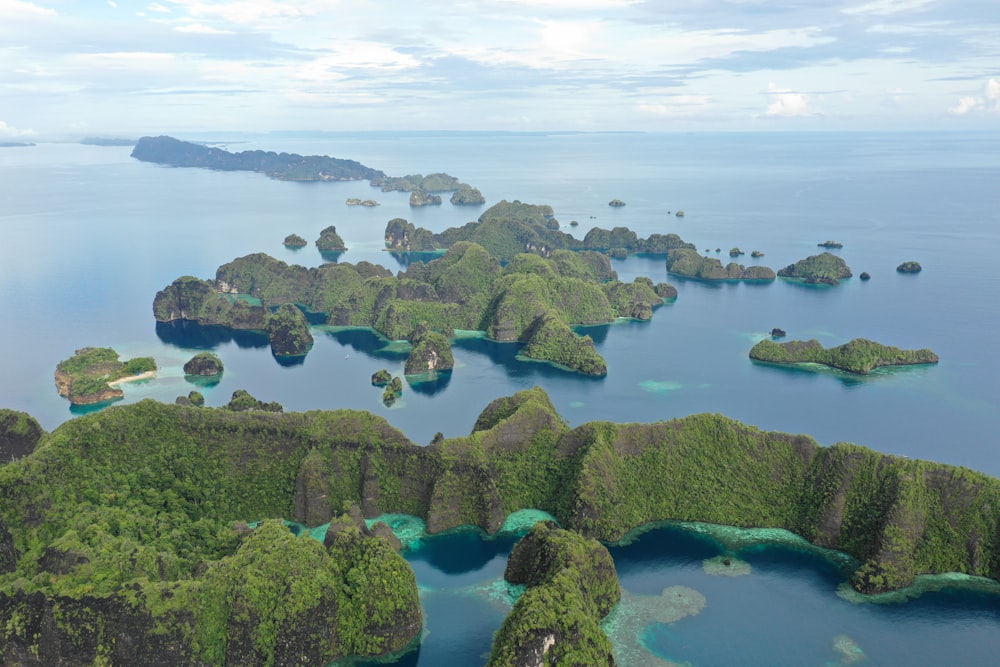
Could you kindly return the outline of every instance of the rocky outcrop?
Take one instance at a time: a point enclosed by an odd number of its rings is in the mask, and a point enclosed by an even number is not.
[[[329,487],[326,475],[327,464],[318,450],[314,448],[303,460],[296,478],[293,516],[293,520],[311,527],[329,523],[333,515],[331,504],[328,498]]]
[[[469,206],[479,206],[485,204],[485,199],[479,189],[467,186],[459,189],[454,192],[450,199],[450,203],[454,205]]]
[[[776,273],[781,277],[800,279],[809,284],[819,284],[838,285],[840,280],[851,277],[852,272],[843,259],[828,252],[824,252],[819,255],[811,256],[787,266]]]
[[[504,577],[510,583],[527,585],[527,590],[521,596],[495,637],[488,667],[561,665],[574,664],[611,667],[616,664],[609,639],[599,624],[622,596],[613,561],[607,549],[596,541],[559,528],[552,522],[541,522],[516,545],[509,558]]]
[[[409,199],[409,205],[412,207],[419,207],[431,205],[440,205],[442,201],[441,197],[423,190],[419,189],[411,192]]]
[[[408,375],[449,371],[454,367],[454,360],[450,342],[446,337],[439,333],[431,331],[423,331],[412,340],[412,349],[406,361],[404,373]]]
[[[694,248],[677,248],[667,253],[666,268],[669,273],[695,279],[711,281],[732,281],[736,280],[755,281],[772,281],[776,277],[774,271],[768,267],[762,266],[752,266],[748,267],[732,262],[723,267],[720,260],[700,255]]]
[[[346,246],[343,240],[338,234],[335,226],[329,226],[321,231],[320,235],[316,242],[317,249],[323,252],[342,252],[347,250]]]
[[[203,352],[197,354],[184,364],[183,369],[185,375],[210,376],[220,375],[224,369],[221,359],[213,353],[209,352]]]
[[[291,234],[286,236],[283,242],[283,245],[290,248],[299,248],[304,247],[308,244],[306,240],[302,237],[296,234]]]
[[[896,271],[900,273],[917,273],[921,271],[922,267],[919,262],[913,261],[906,261],[897,266]]]
[[[301,310],[291,304],[284,304],[268,317],[266,330],[269,338],[272,352],[275,356],[298,356],[305,355],[312,347],[314,340],[309,328],[309,324]]]

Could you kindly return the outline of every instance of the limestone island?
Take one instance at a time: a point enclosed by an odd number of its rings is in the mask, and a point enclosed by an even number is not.
[[[757,250],[753,250],[751,253],[751,257],[754,258],[759,258],[764,256],[764,252]]]
[[[551,206],[522,203],[517,200],[510,202],[504,200],[487,209],[477,220],[460,227],[447,229],[439,233],[417,227],[403,218],[394,218],[387,223],[385,233],[386,248],[391,252],[438,252],[462,241],[475,242],[483,247],[493,256],[505,263],[520,253],[533,253],[548,257],[557,250],[590,250],[609,254],[613,252],[627,254],[639,253],[664,255],[674,247],[695,247],[686,243],[675,234],[653,234],[644,240],[627,227],[616,227],[611,230],[594,227],[586,235],[582,241],[567,233],[559,231],[560,225]]]
[[[828,240],[817,244],[817,246],[829,249],[839,249],[843,248],[843,244],[832,240]]]
[[[449,339],[442,334],[431,330],[426,322],[421,322],[408,337],[412,347],[411,351],[405,363],[404,375],[412,375],[450,371],[454,366],[454,360]]]
[[[283,180],[302,181],[347,181],[376,179],[384,176],[383,172],[365,166],[355,161],[323,156],[304,156],[296,154],[268,152],[258,150],[233,153],[218,148],[180,140],[167,136],[150,137],[146,136],[136,142],[130,157],[143,161],[178,167],[197,167],[229,171],[250,171],[263,173],[272,178]]]
[[[71,358],[59,362],[55,372],[55,381],[59,395],[68,398],[73,405],[85,405],[101,403],[121,399],[125,393],[115,385],[123,382],[153,377],[157,367],[152,357],[137,357],[124,362],[120,362],[118,353],[110,348],[85,347],[77,350]]]
[[[867,374],[878,367],[937,363],[939,359],[938,355],[928,349],[906,350],[890,346],[886,346],[864,338],[856,338],[845,344],[828,349],[823,347],[819,341],[815,340],[778,343],[765,339],[754,345],[749,354],[751,359],[772,363],[787,364],[814,363],[857,374]]]
[[[471,186],[463,185],[453,193],[450,199],[450,203],[454,205],[465,206],[480,206],[485,204],[485,199],[480,190]]]
[[[302,311],[292,303],[285,303],[278,307],[267,319],[266,331],[270,342],[272,353],[275,357],[290,356],[304,356],[312,347],[314,340],[309,329],[309,325]]]
[[[640,276],[630,283],[619,282],[607,256],[598,252],[558,250],[548,258],[526,253],[517,255],[505,266],[474,242],[456,242],[442,257],[426,263],[415,262],[395,277],[388,269],[365,262],[328,264],[315,268],[290,265],[261,253],[239,258],[219,268],[213,281],[186,276],[179,278],[156,295],[152,308],[158,322],[187,320],[239,329],[268,330],[269,308],[295,303],[315,314],[324,314],[328,325],[370,327],[391,340],[409,339],[418,325],[445,335],[457,329],[483,331],[494,341],[524,343],[523,355],[593,376],[608,372],[590,337],[574,333],[572,326],[611,323],[617,318],[650,319],[655,308],[677,296],[675,287]]]
[[[824,252],[819,255],[810,256],[785,267],[777,272],[778,277],[794,278],[801,280],[808,284],[816,284],[837,285],[841,279],[852,277],[852,272],[843,259],[828,252]]]
[[[666,267],[668,273],[694,279],[709,281],[744,281],[763,282],[775,280],[775,273],[771,268],[764,266],[746,266],[732,262],[724,267],[719,259],[702,256],[694,248],[680,247],[667,252]]]
[[[335,226],[330,226],[321,231],[319,238],[316,241],[316,247],[322,252],[343,252],[347,250],[346,246],[343,240],[337,233]]]
[[[900,273],[917,273],[921,271],[922,267],[919,262],[913,261],[906,261],[897,266],[896,271]]]
[[[403,389],[403,383],[401,378],[397,376],[391,378],[386,384],[383,392],[382,399],[383,404],[389,407],[402,395]]]
[[[409,199],[409,205],[412,207],[419,207],[433,205],[440,205],[442,202],[442,198],[438,195],[419,189],[411,191]]]
[[[348,206],[376,207],[381,205],[377,200],[367,199],[363,200],[359,198],[349,198],[345,201]]]
[[[862,272],[859,276],[860,280],[864,281],[868,281],[871,277],[869,273],[867,272]]]
[[[384,529],[364,524],[390,512],[421,517],[431,535],[469,524],[496,535],[508,515],[524,508],[549,512],[562,527],[541,523],[512,551],[505,577],[527,587],[495,638],[489,665],[534,664],[521,658],[549,654],[555,663],[610,665],[608,640],[598,624],[621,594],[612,561],[597,540],[613,541],[650,522],[668,520],[787,529],[822,547],[842,550],[856,560],[849,582],[860,593],[878,593],[909,586],[919,574],[954,572],[1000,579],[1000,480],[968,469],[887,455],[845,442],[823,448],[809,436],[763,431],[716,414],[701,414],[649,424],[592,422],[569,428],[540,387],[496,399],[484,408],[469,434],[417,446],[381,417],[355,410],[278,413],[242,391],[226,408],[197,408],[146,400],[73,419],[40,436],[33,452],[0,474],[0,663],[37,665],[252,664],[324,665],[343,658],[387,656],[414,644],[423,626],[414,573]],[[328,525],[322,540],[294,536],[282,519],[310,527]]]
[[[224,369],[221,359],[215,354],[211,352],[202,352],[197,354],[184,364],[183,369],[185,375],[191,375],[211,377],[221,375]]]
[[[283,245],[289,248],[302,248],[309,244],[307,242],[303,237],[293,233],[284,238]]]
[[[730,257],[734,258],[746,254],[738,247],[734,247],[730,249],[729,254]]]
[[[612,207],[622,207],[626,205],[626,203],[620,199],[615,198],[617,199],[615,199],[610,200],[608,205]]]

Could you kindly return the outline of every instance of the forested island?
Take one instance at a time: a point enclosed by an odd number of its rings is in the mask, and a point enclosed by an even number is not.
[[[671,249],[695,246],[686,243],[675,234],[653,234],[645,240],[626,227],[617,227],[611,230],[594,227],[587,233],[582,241],[560,230],[560,225],[551,206],[502,200],[485,211],[476,221],[437,233],[418,227],[401,218],[392,219],[387,224],[385,232],[385,247],[391,252],[437,252],[464,241],[477,243],[502,262],[509,262],[515,255],[526,252],[547,256],[558,250],[586,250],[615,254],[645,253],[666,255]]]
[[[819,255],[810,256],[785,267],[777,271],[777,276],[789,278],[799,279],[808,284],[838,285],[840,280],[851,277],[852,272],[843,259],[828,252],[824,252]]]
[[[58,392],[76,406],[99,403],[120,399],[124,396],[123,391],[114,385],[123,381],[151,377],[156,371],[156,362],[150,357],[137,357],[124,362],[120,361],[118,353],[110,348],[86,347],[75,351],[75,355],[58,363],[55,373],[55,380]]]
[[[607,655],[607,639],[595,624],[618,598],[613,568],[594,539],[613,540],[649,522],[667,519],[788,529],[823,547],[843,550],[858,560],[851,582],[859,592],[874,593],[907,586],[921,573],[961,572],[998,579],[1000,570],[1000,481],[968,469],[885,455],[845,442],[822,448],[811,437],[759,430],[718,415],[701,414],[652,424],[589,423],[570,429],[556,412],[544,391],[538,387],[490,402],[468,436],[436,439],[428,446],[416,445],[378,416],[351,410],[292,413],[179,406],[147,400],[74,419],[39,437],[28,457],[0,466],[0,661],[6,664],[272,664],[321,665],[347,655],[377,656],[402,649],[421,632],[420,609],[413,573],[384,532],[366,525],[387,512],[423,517],[430,534],[469,524],[495,534],[509,514],[521,509],[540,509],[554,515],[563,529],[544,524],[510,556],[507,577],[529,587],[495,639],[493,665],[545,643],[554,654]],[[324,542],[293,536],[280,519],[327,528]]]
[[[523,355],[591,375],[605,375],[608,369],[589,336],[576,335],[571,326],[608,323],[619,317],[650,320],[654,308],[677,296],[673,286],[641,277],[630,283],[619,282],[607,256],[596,252],[555,251],[547,258],[523,252],[504,266],[477,243],[457,242],[441,257],[426,263],[417,262],[395,276],[384,267],[365,262],[328,264],[315,268],[290,265],[261,253],[239,258],[218,268],[214,281],[182,276],[157,294],[152,307],[157,321],[187,320],[239,329],[267,330],[272,307],[297,304],[325,317],[328,325],[370,327],[391,340],[411,339],[419,326],[450,337],[455,330],[479,330],[495,341],[524,343]]]
[[[275,179],[301,181],[331,181],[368,180],[385,176],[382,172],[365,166],[355,161],[324,156],[304,156],[292,153],[279,153],[256,150],[233,153],[217,148],[180,140],[167,136],[150,137],[146,136],[137,141],[131,155],[134,159],[177,167],[197,167],[228,171],[251,171],[263,173]]]
[[[856,338],[842,345],[831,348],[824,348],[820,342],[814,339],[807,341],[791,341],[780,343],[765,339],[754,345],[749,354],[751,359],[772,363],[787,364],[815,363],[857,374],[867,374],[878,367],[938,363],[939,359],[938,355],[928,349],[906,350],[891,346],[887,346],[864,338]]]
[[[678,247],[669,251],[667,255],[666,266],[668,273],[701,280],[716,281],[740,281],[767,282],[775,280],[776,276],[773,270],[765,266],[746,266],[731,262],[724,267],[718,259],[700,255],[694,247]]]

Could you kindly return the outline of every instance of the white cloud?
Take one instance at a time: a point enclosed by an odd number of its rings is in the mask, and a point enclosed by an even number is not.
[[[34,136],[38,133],[33,130],[22,130],[14,127],[8,126],[5,121],[0,120],[0,137],[10,138],[15,137],[21,138]]]
[[[959,99],[956,105],[948,109],[948,112],[953,115],[965,115],[980,106],[980,101],[971,96],[965,96]]]
[[[772,101],[767,108],[766,115],[771,116],[788,117],[807,116],[811,114],[808,100],[804,94],[795,92],[793,90],[780,88],[772,82],[768,84],[767,94],[771,96]]]
[[[171,9],[157,2],[154,2],[147,6],[147,10],[158,13],[171,13]]]
[[[856,15],[888,15],[910,11],[920,10],[933,3],[935,0],[873,0],[864,4],[846,8],[841,10],[843,14]]]
[[[318,3],[286,2],[275,0],[235,0],[219,2],[213,2],[209,0],[168,0],[171,4],[183,9],[191,16],[197,18],[217,18],[233,23],[247,25],[278,18],[293,18],[307,16],[313,13],[312,6]]]
[[[982,90],[982,95],[978,96],[967,95],[960,98],[956,104],[948,109],[948,113],[957,116],[963,116],[975,111],[982,110],[996,112],[1000,112],[1000,81],[995,78],[990,78],[984,84]]]
[[[118,6],[117,2],[113,0],[107,0],[107,4],[111,7],[113,8],[117,8]]]

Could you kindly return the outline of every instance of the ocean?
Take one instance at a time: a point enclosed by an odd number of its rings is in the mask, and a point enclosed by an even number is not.
[[[489,401],[536,385],[544,388],[567,423],[662,420],[702,412],[720,413],[762,429],[809,434],[825,445],[847,440],[889,454],[940,461],[1000,476],[996,434],[1000,428],[1000,348],[995,344],[1000,317],[1000,277],[990,269],[1000,236],[1000,134],[924,133],[515,134],[513,133],[278,133],[257,136],[210,134],[180,138],[218,142],[230,150],[263,149],[350,158],[392,175],[445,171],[481,189],[488,203],[483,207],[443,206],[411,209],[405,193],[383,193],[364,182],[302,183],[272,180],[260,174],[163,167],[132,160],[128,148],[56,143],[0,150],[0,313],[0,406],[27,411],[50,430],[77,414],[52,384],[55,365],[83,346],[110,346],[128,357],[152,355],[160,367],[157,379],[124,385],[126,403],[150,397],[169,402],[197,387],[212,406],[224,405],[236,388],[293,410],[352,408],[379,413],[416,443],[466,434]],[[730,247],[742,248],[741,263],[781,267],[824,250],[816,244],[832,239],[856,276],[828,289],[787,282],[710,284],[667,276],[663,257],[637,256],[611,262],[623,281],[642,275],[677,286],[678,300],[658,308],[650,322],[623,321],[585,329],[608,362],[606,378],[586,378],[516,357],[517,346],[468,337],[455,342],[455,371],[436,383],[406,385],[402,399],[387,409],[368,378],[381,367],[401,375],[405,355],[368,331],[315,329],[316,345],[300,365],[278,365],[263,338],[204,327],[155,325],[151,306],[155,293],[183,274],[211,278],[219,264],[260,251],[287,262],[315,267],[325,261],[312,244],[294,252],[280,243],[291,232],[313,241],[324,227],[334,224],[350,249],[338,261],[371,261],[399,271],[403,266],[383,249],[385,223],[398,216],[435,231],[469,222],[500,199],[552,205],[563,229],[581,237],[592,227],[627,226],[641,235],[673,232],[726,263]],[[827,559],[786,546],[768,546],[746,558],[754,572],[739,578],[705,575],[701,557],[689,557],[691,536],[666,527],[614,551],[624,586],[637,596],[677,583],[702,591],[709,602],[699,615],[643,629],[641,660],[718,664],[841,664],[860,655],[873,664],[991,664],[1000,645],[998,598],[954,587],[900,604],[851,603],[835,595],[843,574],[829,571]],[[505,612],[503,605],[470,592],[501,577],[508,544],[479,569],[476,560],[443,568],[419,560],[429,635],[409,664],[478,664]],[[788,331],[788,340],[816,338],[829,347],[860,336],[904,348],[930,348],[941,356],[939,364],[882,371],[861,378],[837,372],[781,368],[753,363],[746,353],[775,326]],[[218,384],[196,387],[185,380],[180,366],[200,349],[214,349],[227,367]],[[923,264],[919,275],[898,274],[894,267],[910,259]],[[347,207],[349,197],[377,199],[378,208]]]

